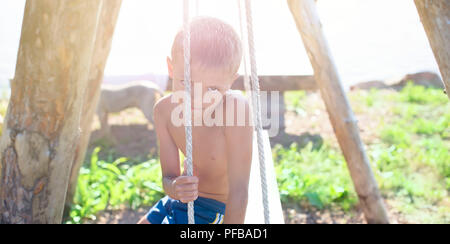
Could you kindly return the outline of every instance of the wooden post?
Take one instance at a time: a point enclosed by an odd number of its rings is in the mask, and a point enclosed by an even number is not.
[[[96,111],[100,94],[104,71],[111,47],[115,27],[118,17],[122,1],[123,0],[108,0],[103,2],[101,13],[97,30],[95,45],[92,58],[88,82],[88,85],[84,99],[80,123],[81,133],[79,141],[76,150],[76,154],[72,166],[65,206],[66,212],[70,209],[76,189],[79,172],[84,160],[90,137],[92,121]]]
[[[87,83],[99,14],[102,0],[28,0],[26,4],[16,68],[15,78],[11,84],[11,96],[5,120],[5,124],[0,143],[1,165],[0,172],[0,223],[61,223],[63,210],[71,166],[80,134],[79,130],[83,99]]]
[[[446,0],[415,0],[415,4],[432,49],[436,60],[438,64],[447,95],[450,100],[450,1]]]
[[[368,223],[388,223],[387,214],[381,197],[363,145],[358,132],[358,128],[352,111],[340,81],[339,76],[321,27],[314,0],[288,0],[288,4],[302,38],[305,47],[314,70],[315,79],[318,84],[328,112],[335,133],[345,158],[366,219]]]

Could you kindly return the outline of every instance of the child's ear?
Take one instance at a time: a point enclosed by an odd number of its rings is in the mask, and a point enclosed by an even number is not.
[[[169,77],[172,79],[173,79],[173,67],[172,60],[168,57],[167,56],[166,60],[168,68]]]

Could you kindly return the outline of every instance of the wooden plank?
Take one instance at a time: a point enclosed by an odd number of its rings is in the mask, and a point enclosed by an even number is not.
[[[281,91],[279,92],[290,91],[303,90],[312,91],[316,91],[318,88],[313,76],[305,75],[304,76],[300,75],[285,76],[277,75],[270,75],[266,76],[258,76],[261,91]],[[243,82],[243,76],[239,76],[230,89],[245,91],[245,88]],[[166,90],[172,90],[172,81],[169,79],[167,82]],[[126,81],[131,81],[131,79],[122,79],[121,82]]]
[[[267,76],[258,76],[261,91],[288,91],[303,90],[314,91],[318,89],[318,88],[313,76],[303,75],[305,76],[297,75],[288,76],[274,75]],[[245,90],[243,82],[243,76],[239,76],[233,85],[231,89],[241,90]]]
[[[288,0],[288,4],[297,26],[314,71],[316,81],[319,87],[338,141],[343,153],[366,219],[368,223],[388,223],[388,217],[372,171],[360,137],[357,123],[341,83],[339,75],[324,35],[314,0]]]
[[[253,150],[251,171],[249,185],[248,203],[244,224],[264,224],[264,212],[262,200],[261,182],[258,155],[256,135],[253,139]],[[266,163],[265,162],[268,188],[268,194],[270,218],[270,224],[284,224],[284,220],[278,188],[275,171],[273,163],[268,131],[264,130],[263,135],[265,153]]]

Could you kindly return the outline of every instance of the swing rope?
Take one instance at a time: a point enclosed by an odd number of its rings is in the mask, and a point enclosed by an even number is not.
[[[249,79],[248,75],[247,60],[247,49],[246,45],[242,45],[243,61],[243,66],[244,74],[243,78],[244,84],[244,88],[247,94],[246,95],[249,100],[253,99],[252,98],[251,93],[251,88]],[[241,0],[236,0],[238,5],[239,15],[240,33],[243,44],[245,43],[244,39],[247,38],[244,36],[244,32],[243,30],[244,28],[242,19],[242,15]],[[250,106],[250,109],[252,109],[252,106]]]
[[[191,108],[191,77],[190,70],[191,72],[190,61],[190,37],[189,14],[189,0],[184,0],[184,14],[183,18],[184,30],[184,40],[183,44],[184,58],[184,75],[185,91],[184,110],[185,123],[186,145],[186,160],[187,176],[193,176],[192,151],[192,131]],[[194,205],[193,201],[188,202],[188,224],[195,224],[194,211]]]
[[[266,175],[265,162],[264,145],[262,133],[263,128],[262,127],[261,108],[260,93],[259,82],[257,73],[256,60],[253,27],[251,4],[250,0],[245,0],[245,5],[247,21],[247,25],[248,35],[247,37],[249,50],[250,62],[251,74],[252,96],[253,97],[252,101],[254,104],[254,122],[256,119],[256,126],[258,150],[260,172],[263,203],[265,224],[270,224],[270,216],[268,202],[268,191]]]
[[[269,216],[268,199],[268,195],[265,164],[264,145],[262,135],[262,124],[261,113],[260,94],[259,83],[256,66],[256,60],[254,43],[252,17],[250,0],[245,0],[245,7],[247,19],[247,25],[248,35],[247,37],[249,49],[251,72],[251,93],[253,106],[254,122],[256,119],[256,129],[259,161],[264,212],[264,219],[266,224],[270,224]],[[189,0],[184,0],[184,14],[183,18],[184,30],[184,40],[183,44],[184,54],[184,71],[185,93],[184,107],[186,143],[186,160],[187,176],[193,176],[192,154],[192,131],[191,108],[191,100],[190,47],[189,5]],[[193,202],[188,202],[188,224],[195,224],[194,213],[194,206]],[[239,11],[240,21],[242,12],[240,8],[240,2],[239,5]],[[246,89],[248,88],[248,79],[245,83]],[[241,22],[241,35],[242,33],[242,20]],[[246,63],[244,65],[245,70],[246,72]],[[245,76],[247,78],[247,71]]]

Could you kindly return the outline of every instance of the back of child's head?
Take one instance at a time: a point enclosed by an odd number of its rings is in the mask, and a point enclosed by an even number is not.
[[[210,17],[197,17],[191,21],[190,26],[191,47],[190,48],[192,66],[202,69],[220,69],[231,74],[237,73],[239,68],[242,56],[242,46],[240,38],[232,27],[232,26],[216,18]],[[172,58],[174,62],[184,62],[183,53],[184,32],[181,29],[176,36],[172,48]]]

